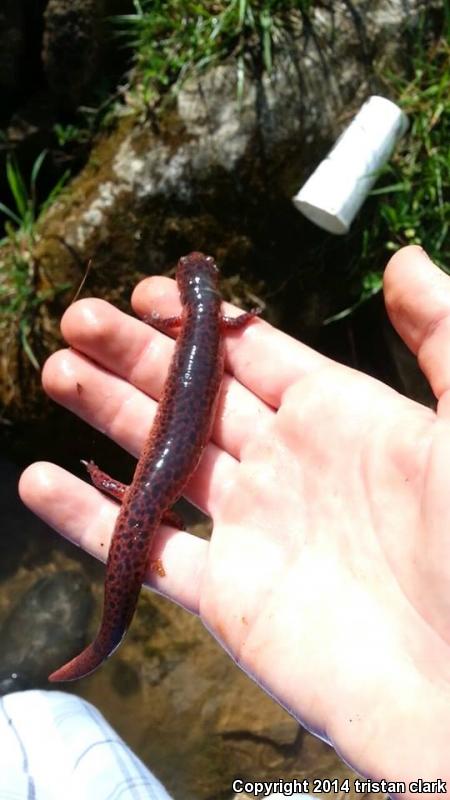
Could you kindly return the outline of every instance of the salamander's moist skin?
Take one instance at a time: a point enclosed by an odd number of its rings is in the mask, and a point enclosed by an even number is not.
[[[150,548],[155,533],[162,522],[179,527],[184,527],[170,507],[179,498],[197,466],[203,450],[209,439],[214,418],[216,403],[224,368],[223,333],[228,329],[239,329],[251,321],[258,312],[251,311],[234,318],[222,316],[220,309],[221,299],[218,290],[218,269],[213,258],[195,251],[179,260],[176,277],[182,305],[182,315],[162,320],[156,313],[144,319],[163,332],[179,328],[175,349],[154,423],[137,465],[131,485],[127,486],[112,479],[92,463],[86,465],[94,485],[122,503],[110,546],[106,570],[103,617],[95,640],[76,657],[50,675],[49,680],[53,682],[79,679],[92,672],[116,650],[125,635],[134,613],[142,583],[150,563]],[[164,574],[160,564],[160,574]]]

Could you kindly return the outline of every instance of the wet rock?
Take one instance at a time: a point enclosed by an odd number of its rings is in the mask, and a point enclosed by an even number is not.
[[[66,571],[39,579],[20,599],[11,611],[0,629],[0,694],[27,688],[34,688],[46,685],[48,674],[55,668],[74,656],[82,649],[93,605],[92,595],[87,581],[80,572]]]
[[[99,32],[101,13],[100,4],[94,0],[49,0],[44,16],[45,20],[42,55],[45,73],[49,86],[57,102],[65,109],[75,109],[96,72],[99,49]]]
[[[374,4],[364,2],[356,23],[348,11],[348,3],[335,4],[336,10],[313,9],[310,30],[305,30],[301,20],[284,43],[279,45],[271,74],[260,78],[247,75],[239,102],[236,96],[236,64],[222,64],[188,81],[177,95],[176,106],[162,117],[158,134],[150,121],[126,120],[95,150],[86,171],[73,183],[72,192],[48,215],[39,252],[53,261],[55,247],[46,239],[55,232],[77,251],[83,264],[91,256],[95,263],[94,280],[116,286],[139,265],[142,272],[154,272],[193,246],[224,256],[237,240],[247,243],[245,250],[247,263],[253,259],[257,247],[278,265],[286,250],[287,231],[292,241],[302,241],[305,223],[291,207],[289,198],[368,93],[378,88],[372,62],[384,56],[385,40],[392,36],[393,6],[397,11],[395,44],[402,49],[401,25],[413,24],[424,4],[418,0],[410,1],[407,12],[403,4],[379,0]],[[370,55],[370,64],[361,53],[361,41]],[[59,256],[68,261],[68,254],[59,246]],[[282,214],[285,218],[283,226],[274,224]],[[276,226],[284,240],[277,242]],[[293,267],[293,251],[287,259]],[[371,8],[367,20],[363,13]]]
[[[93,90],[101,91],[107,82],[108,74],[115,74],[117,61],[123,68],[122,60],[123,48],[118,51],[117,42],[112,35],[111,17],[120,13],[132,12],[133,6],[131,0],[49,0],[44,15],[44,30],[42,46],[42,59],[46,78],[54,99],[59,107],[66,112],[75,111],[80,102],[93,97]]]
[[[42,79],[42,71],[40,61],[40,50],[42,30],[42,16],[47,0],[3,0],[0,4],[0,100],[0,120],[8,120],[11,113],[23,99],[33,93]]]
[[[124,697],[127,697],[136,693],[140,687],[140,679],[137,671],[134,666],[124,661],[119,657],[113,662],[111,682],[114,689],[118,694]]]
[[[159,118],[158,129],[142,108],[142,115],[129,112],[96,147],[86,167],[53,206],[39,227],[32,256],[37,268],[37,289],[80,283],[89,259],[92,266],[84,291],[110,299],[126,309],[133,284],[144,275],[164,271],[173,266],[180,255],[195,248],[216,255],[224,273],[246,275],[247,286],[231,298],[253,306],[257,279],[273,294],[271,321],[311,343],[342,288],[333,271],[321,266],[323,280],[317,281],[318,251],[323,262],[328,258],[345,260],[347,244],[316,230],[293,208],[290,198],[369,93],[379,90],[376,66],[387,59],[399,72],[405,57],[406,28],[416,25],[424,8],[441,7],[442,2],[366,0],[357,5],[346,2],[313,6],[307,24],[298,13],[277,45],[271,74],[246,74],[242,95],[238,100],[236,64],[230,61],[189,80]],[[92,0],[49,0],[46,19],[45,58],[50,82],[60,97],[79,94],[90,78],[95,47],[90,41],[98,22]],[[59,295],[48,314],[43,303],[35,314],[36,346],[43,351],[56,349],[58,333],[54,319],[68,299]],[[26,395],[11,397],[7,380],[17,385],[18,357],[8,370],[8,353],[0,377],[0,397],[12,418]],[[12,330],[11,341],[19,341],[17,330]],[[308,241],[312,255],[307,263]],[[27,403],[27,416],[34,412]]]
[[[20,78],[20,64],[23,52],[24,42],[24,25],[25,3],[20,0],[5,0],[0,9],[0,94],[13,95],[18,89]]]
[[[20,691],[24,691],[35,688],[32,677],[15,671],[9,671],[8,667],[4,672],[0,672],[0,695],[10,694],[11,693]]]

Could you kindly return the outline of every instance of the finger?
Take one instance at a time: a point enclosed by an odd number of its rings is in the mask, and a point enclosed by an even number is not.
[[[276,409],[280,405],[284,392],[293,382],[307,374],[329,363],[329,359],[278,330],[262,320],[257,318],[241,331],[225,335],[226,367],[237,379],[243,385],[267,404]],[[178,314],[181,307],[175,281],[162,277],[145,278],[135,289],[132,298],[132,305],[138,315],[143,316],[151,310],[168,317]],[[240,314],[243,310],[224,302],[222,311],[231,317]]]
[[[47,394],[54,400],[77,415],[137,457],[140,452],[144,440],[150,429],[156,409],[156,403],[140,391],[131,386],[127,381],[103,369],[74,350],[61,350],[50,356],[44,366],[42,374],[42,384]],[[91,458],[92,453],[84,453],[82,457]]]
[[[438,399],[450,388],[450,278],[432,262],[421,248],[416,246],[409,246],[398,251],[390,260],[386,268],[384,278],[384,290],[387,312],[395,328],[408,347],[417,355],[419,364]]]
[[[61,350],[49,358],[45,365],[42,378],[45,389],[51,397],[108,436],[134,455],[139,456],[153,423],[157,406],[156,402],[121,378],[102,369],[75,351]],[[206,448],[200,463],[186,489],[185,496],[198,507],[214,517],[224,486],[234,479],[238,463],[236,459],[210,442]],[[93,453],[84,453],[84,457],[93,457]]]
[[[80,349],[84,347],[96,364],[74,350],[62,350],[50,357],[43,368],[42,380],[45,391],[55,400],[113,439],[130,452],[139,455],[142,445],[142,435],[147,435],[156,409],[155,403],[148,403],[148,395],[158,398],[162,391],[167,371],[167,363],[173,352],[174,342],[165,336],[157,335],[166,341],[155,348],[143,348],[136,364],[132,365],[123,344],[133,332],[127,330],[127,320],[136,321],[103,302],[100,306],[100,319],[96,316],[91,337],[81,341],[79,336],[69,334],[69,340]],[[225,374],[221,385],[212,436],[217,445],[238,459],[248,435],[262,428],[273,413],[269,407],[231,377]],[[92,316],[90,307],[83,308],[81,301],[69,324],[84,330],[84,338],[89,324],[81,325],[80,315]],[[122,347],[115,352],[116,346],[114,330],[123,324]],[[109,371],[115,356],[114,372]],[[137,326],[152,331],[138,322]],[[136,389],[127,381],[133,381]],[[103,370],[102,359],[107,368]]]
[[[100,560],[106,561],[114,526],[120,507],[88,484],[55,465],[39,461],[27,468],[20,478],[19,491],[22,501],[49,525],[72,542]],[[151,550],[151,559],[161,559],[166,574],[162,577],[149,569],[146,576],[145,583],[194,613],[198,614],[200,589],[207,558],[208,542],[183,531],[178,531],[163,525],[156,535]]]

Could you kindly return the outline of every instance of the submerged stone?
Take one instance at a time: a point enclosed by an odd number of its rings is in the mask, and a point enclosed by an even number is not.
[[[0,629],[0,694],[47,685],[47,675],[57,666],[73,657],[83,646],[93,606],[93,599],[88,582],[81,573],[71,570],[41,578],[23,595],[12,609]]]

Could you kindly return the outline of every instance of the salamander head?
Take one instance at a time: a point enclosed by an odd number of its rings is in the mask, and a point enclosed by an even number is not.
[[[218,285],[219,271],[213,257],[199,252],[193,252],[179,259],[176,276],[182,304],[205,300],[205,295],[212,294],[218,296]]]

